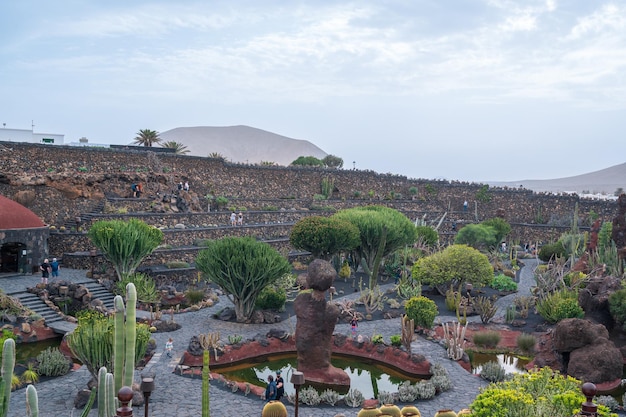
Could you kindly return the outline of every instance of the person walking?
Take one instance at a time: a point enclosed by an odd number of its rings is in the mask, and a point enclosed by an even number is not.
[[[59,277],[59,274],[60,266],[58,261],[57,258],[53,258],[52,262],[50,263],[51,269],[51,276],[52,278]]]
[[[280,369],[276,371],[276,378],[275,383],[276,381],[277,391],[276,400],[280,401],[284,394],[284,381],[281,375],[281,371]]]
[[[358,322],[356,315],[354,316],[353,316],[351,321],[350,322],[352,334],[353,339],[355,337],[356,337],[357,332]]]
[[[265,394],[265,398],[267,402],[271,401],[276,400],[277,392],[277,386],[272,375],[269,375],[267,379],[268,380],[268,384],[266,388]]]
[[[49,262],[49,259],[46,258],[40,266],[40,270],[42,274],[41,279],[42,284],[43,284],[47,285],[50,272],[51,272],[51,266]]]
[[[242,226],[243,224],[243,216],[242,212],[239,212],[237,219],[237,224],[238,226]]]
[[[169,338],[165,345],[165,349],[167,357],[170,358],[172,357],[173,345],[173,339],[171,338]]]
[[[230,216],[230,222],[231,226],[236,226],[237,218],[236,213],[233,211]]]

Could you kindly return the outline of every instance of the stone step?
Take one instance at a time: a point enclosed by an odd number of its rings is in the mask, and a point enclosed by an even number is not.
[[[18,299],[22,305],[28,308],[34,312],[42,317],[47,325],[54,322],[59,321],[64,321],[63,317],[51,308],[35,295],[27,292],[19,292],[21,293],[12,294],[12,296]]]

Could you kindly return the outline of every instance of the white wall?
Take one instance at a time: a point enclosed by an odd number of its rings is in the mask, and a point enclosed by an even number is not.
[[[37,143],[50,143],[43,140],[46,139],[51,139],[53,144],[58,145],[64,144],[64,135],[60,134],[34,133],[32,130],[20,129],[0,128],[0,141],[18,142]]]

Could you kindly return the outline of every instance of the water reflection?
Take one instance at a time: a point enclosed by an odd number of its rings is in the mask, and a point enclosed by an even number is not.
[[[397,392],[400,384],[407,380],[414,384],[421,379],[406,376],[390,368],[376,364],[369,364],[361,362],[357,359],[332,358],[331,362],[336,367],[344,370],[350,377],[350,389],[357,389],[367,398],[376,398],[381,391],[392,392]],[[251,363],[222,368],[216,371],[223,375],[227,379],[240,382],[247,382],[254,385],[265,386],[269,374],[275,376],[277,370],[281,370],[285,385],[286,394],[295,392],[293,385],[289,382],[291,374],[297,365],[296,355],[281,355],[270,359],[263,363]],[[341,393],[339,387],[323,386],[316,386],[319,392],[327,388],[333,389],[341,394],[345,394],[347,390]]]

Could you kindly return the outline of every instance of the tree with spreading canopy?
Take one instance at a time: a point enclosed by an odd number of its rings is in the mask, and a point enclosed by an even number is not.
[[[355,225],[348,221],[333,217],[315,216],[309,216],[300,220],[293,226],[290,236],[290,242],[294,248],[311,252],[314,257],[326,260],[330,260],[334,254],[346,251],[351,251],[359,245],[360,241],[360,235],[359,230]]]
[[[149,225],[142,221],[135,219],[131,219],[127,221],[117,220],[104,220],[95,222],[88,231],[88,236],[94,245],[113,266],[120,280],[125,276],[134,273],[145,257],[151,254],[161,243],[163,239],[163,232],[157,228]]]
[[[432,285],[442,294],[451,286],[456,289],[469,282],[478,288],[483,287],[489,284],[493,278],[494,272],[487,256],[475,249],[466,245],[460,245],[456,244],[448,247],[442,251],[420,259],[412,266],[412,277],[423,284]]]
[[[354,251],[354,255],[361,260],[361,265],[370,278],[369,287],[374,288],[377,284],[378,272],[383,258],[406,245],[411,245],[417,240],[417,234],[415,226],[405,215],[394,209],[382,206],[372,206],[358,207],[340,211],[331,217],[349,221],[359,229],[360,243]]]
[[[258,241],[250,237],[226,237],[221,239],[207,242],[207,249],[201,250],[196,258],[196,268],[204,273],[205,278],[216,284],[223,290],[235,307],[237,322],[245,322],[250,319],[254,310],[257,297],[263,289],[291,271],[291,267],[288,261],[277,251],[266,243]]]

